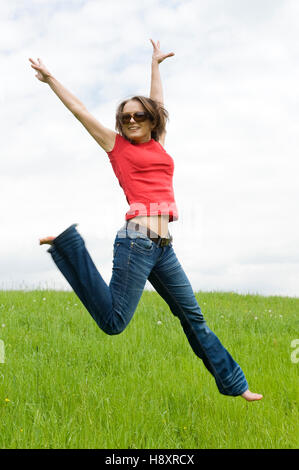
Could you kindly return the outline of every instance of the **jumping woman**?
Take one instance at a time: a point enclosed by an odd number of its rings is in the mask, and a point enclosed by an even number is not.
[[[31,67],[37,71],[36,77],[41,81],[48,84],[63,103],[83,125],[107,154],[130,207],[125,216],[125,224],[118,230],[114,243],[112,276],[108,286],[93,263],[84,241],[76,229],[76,223],[56,237],[41,238],[39,243],[52,245],[48,250],[54,262],[101,330],[110,335],[119,334],[126,328],[136,309],[147,279],[168,305],[172,313],[178,317],[192,349],[212,375],[221,394],[233,396],[241,396],[248,401],[260,400],[262,395],[251,392],[242,370],[207,325],[188,279],[174,251],[168,225],[179,218],[175,201],[172,182],[174,167],[173,159],[164,149],[168,114],[163,105],[163,92],[159,64],[175,53],[162,54],[159,42],[150,41],[153,45],[150,97],[134,96],[123,101],[118,107],[116,113],[116,132],[105,127],[95,119],[81,102],[51,75],[40,59],[34,60],[30,58]]]

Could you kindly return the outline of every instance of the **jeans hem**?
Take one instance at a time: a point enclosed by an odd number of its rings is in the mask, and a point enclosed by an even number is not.
[[[63,238],[69,231],[79,225],[76,223],[74,224],[73,224],[67,228],[67,229],[62,232],[53,240],[53,244],[57,243],[55,242],[57,241],[59,242],[61,238]]]
[[[247,386],[240,391],[236,392],[234,392],[219,390],[219,391],[222,395],[235,397],[240,396],[246,391],[248,390],[248,385],[245,385]]]

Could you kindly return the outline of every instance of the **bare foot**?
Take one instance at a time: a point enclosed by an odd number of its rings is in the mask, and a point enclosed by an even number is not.
[[[55,237],[50,236],[43,238],[39,239],[39,243],[40,245],[47,244],[52,245],[53,243],[53,239],[54,241]]]
[[[248,401],[254,401],[261,400],[263,397],[263,395],[255,393],[252,393],[248,388],[248,390],[244,392],[241,396]]]

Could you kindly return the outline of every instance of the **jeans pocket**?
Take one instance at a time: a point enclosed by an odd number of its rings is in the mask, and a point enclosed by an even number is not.
[[[133,249],[143,254],[151,254],[154,248],[154,243],[150,238],[146,237],[140,237],[138,236],[134,239],[133,244]]]

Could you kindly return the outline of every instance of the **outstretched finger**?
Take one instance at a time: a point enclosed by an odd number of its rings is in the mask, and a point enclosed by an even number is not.
[[[157,47],[155,43],[151,38],[150,40],[155,50]]]
[[[174,56],[176,54],[174,52],[170,52],[170,53],[163,55],[162,60],[165,60],[166,58]]]

